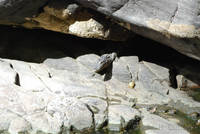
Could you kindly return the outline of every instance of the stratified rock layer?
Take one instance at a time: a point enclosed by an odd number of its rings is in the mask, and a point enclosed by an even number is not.
[[[128,130],[143,126],[148,126],[149,129],[140,130],[147,134],[154,133],[164,133],[173,134],[175,133],[188,134],[190,133],[174,122],[163,118],[157,115],[153,114],[148,110],[148,106],[162,105],[175,108],[186,113],[200,112],[200,103],[193,100],[182,91],[174,89],[169,86],[169,70],[158,65],[143,61],[139,62],[136,56],[121,57],[113,62],[112,74],[109,80],[104,81],[105,75],[94,73],[97,61],[99,56],[93,54],[81,55],[75,59],[68,57],[57,59],[46,59],[43,63],[39,64],[7,59],[1,59],[0,64],[0,71],[2,72],[0,86],[0,131],[15,134],[19,132],[28,133],[49,133],[56,134],[73,131],[79,133],[86,132],[88,133],[99,130],[106,129],[117,132]],[[135,88],[129,88],[127,84],[131,81],[135,81]],[[11,70],[8,72],[3,70]],[[168,129],[167,127],[173,128]]]
[[[200,9],[200,0],[175,0],[177,1],[171,0],[128,0],[89,0],[91,1],[85,0],[75,0],[80,3],[84,6],[95,10],[105,14],[119,20],[119,23],[124,26],[133,31],[139,34],[152,39],[158,41],[171,47],[186,55],[194,58],[200,60],[200,13],[199,15]]]
[[[95,38],[113,40],[125,40],[131,35],[128,31],[116,24],[117,23],[136,33],[167,45],[190,57],[200,60],[200,7],[199,9],[200,0],[176,0],[178,1],[170,0],[123,0],[72,0],[59,0],[61,1],[53,0],[38,1],[28,0],[4,0],[0,2],[0,24],[13,25],[18,25],[30,28],[41,28],[88,38]],[[94,10],[89,10],[90,8]]]
[[[112,22],[106,17],[91,11],[80,6],[75,3],[71,0],[67,1],[63,0],[57,1],[58,0],[35,1],[29,0],[13,1],[5,0],[2,2],[0,2],[0,24],[11,25],[15,25],[33,29],[34,28],[42,28],[62,33],[75,35],[80,37],[89,38],[95,38],[120,41],[125,40],[130,36],[129,31],[123,28]],[[124,38],[120,38],[122,34]]]

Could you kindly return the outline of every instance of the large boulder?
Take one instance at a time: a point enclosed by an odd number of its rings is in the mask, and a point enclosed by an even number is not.
[[[186,55],[194,58],[200,60],[200,4],[200,0],[176,0],[178,1],[170,0],[116,0],[89,0],[91,1],[85,0],[75,0],[80,3],[84,6],[93,9],[109,16],[118,20],[120,24],[133,31],[141,35],[152,39],[162,43],[173,48]]]
[[[104,81],[105,75],[96,74],[94,71],[99,56],[94,54],[87,54],[78,57],[75,59],[70,57],[56,58],[58,59],[48,58],[41,64],[20,61],[18,60],[0,59],[1,71],[8,69],[15,73],[9,77],[2,77],[0,84],[0,131],[11,134],[22,133],[42,133],[40,134],[50,133],[55,134],[72,132],[83,133],[92,133],[99,130],[107,129],[116,133],[128,131],[138,128],[147,134],[154,133],[167,133],[171,134],[180,132],[184,134],[188,134],[194,130],[185,130],[191,126],[184,127],[185,122],[182,115],[181,118],[174,116],[166,117],[167,113],[162,112],[165,116],[153,114],[160,106],[169,109],[175,109],[184,113],[186,117],[192,113],[200,111],[200,103],[187,96],[187,94],[179,90],[175,90],[169,86],[170,81],[168,69],[155,64],[143,61],[139,62],[138,57],[134,56],[124,56],[113,62],[112,76],[110,80]],[[130,88],[128,85],[130,81],[135,81],[135,87]],[[4,75],[9,75],[9,72],[5,72]],[[17,73],[19,79],[15,79]],[[120,65],[124,66],[118,67]]]
[[[124,52],[127,56],[119,53],[117,58],[112,64],[111,68],[103,74],[94,73],[100,56],[96,54],[105,53],[109,53],[110,49],[106,51],[102,48],[100,49],[93,45],[93,41],[87,42],[77,38],[73,39],[65,38],[65,36],[52,32],[37,30],[17,31],[19,32],[1,28],[3,34],[2,39],[3,46],[0,61],[0,70],[1,74],[0,87],[0,132],[4,133],[15,134],[20,133],[43,134],[50,133],[54,134],[69,133],[96,133],[93,131],[115,131],[115,134],[121,133],[127,131],[135,131],[139,128],[141,132],[146,134],[157,133],[165,133],[172,134],[177,133],[186,134],[195,132],[200,134],[200,129],[196,124],[200,118],[198,116],[194,121],[188,116],[193,115],[198,115],[200,110],[200,103],[197,97],[191,94],[192,98],[188,96],[187,92],[172,88],[171,78],[177,78],[168,68],[145,61],[141,61],[137,56],[130,55]],[[183,64],[189,65],[180,70],[180,74],[199,85],[199,68],[200,64],[196,65],[184,60]],[[191,66],[195,66],[198,70],[193,73],[192,69],[187,69]],[[103,44],[107,43],[110,48],[110,41],[99,41]],[[183,85],[184,80],[179,80],[178,84]],[[116,52],[120,49],[121,48],[115,48]],[[189,78],[186,74],[192,74]],[[130,83],[135,83],[131,87]],[[190,79],[191,77],[197,80]],[[34,31],[37,31],[34,35]],[[186,70],[190,70],[192,73]]]

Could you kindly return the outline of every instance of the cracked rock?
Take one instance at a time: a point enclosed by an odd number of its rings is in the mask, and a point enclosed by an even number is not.
[[[68,98],[62,98],[64,99],[59,98],[55,99],[48,104],[47,108],[47,112],[50,114],[54,117],[55,116],[59,117],[59,119],[63,121],[64,127],[69,130],[72,129],[78,130],[79,131],[88,130],[92,128],[93,127],[93,123],[92,114],[85,104],[75,98],[70,97]]]
[[[178,1],[170,0],[166,1],[162,0],[155,0],[157,1],[151,0],[118,0],[114,2],[113,1],[105,0],[97,1],[99,0],[89,0],[91,1],[83,0],[75,0],[83,6],[87,7],[104,14],[112,18],[116,22],[130,30],[145,37],[155,40],[175,49],[181,53],[193,58],[200,60],[200,46],[199,39],[200,41],[199,27],[200,29],[199,4],[200,0],[190,0],[192,1],[184,0],[176,0]]]
[[[169,86],[169,70],[161,66],[144,61],[139,62],[137,56],[123,56],[113,63],[112,74],[111,80],[103,81],[102,76],[95,73],[94,68],[99,56],[92,54],[86,54],[76,58],[66,57],[59,59],[47,59],[42,63],[31,63],[14,60],[2,59],[0,72],[4,72],[6,76],[11,80],[6,83],[0,83],[0,131],[4,132],[8,132],[12,134],[19,132],[32,133],[51,133],[55,134],[73,132],[81,133],[85,132],[87,133],[99,130],[106,129],[117,132],[131,130],[138,127],[142,129],[140,122],[145,126],[158,129],[144,129],[145,133],[177,133],[176,128],[180,129],[181,134],[185,134],[189,133],[183,127],[176,124],[173,119],[167,120],[160,116],[151,114],[150,111],[144,111],[142,107],[158,106],[156,105],[167,106],[187,114],[200,111],[200,103],[194,100],[184,92],[173,88]],[[20,86],[16,85],[14,80],[17,72],[20,78]],[[135,80],[135,85],[134,90],[129,88],[128,85],[130,80]],[[168,127],[173,128],[173,130],[165,129]],[[162,126],[159,126],[159,121]],[[6,67],[8,70],[4,71]],[[21,125],[15,125],[19,123]]]
[[[10,124],[10,128],[9,126],[8,132],[11,134],[26,133],[31,130],[31,126],[29,122],[22,118],[17,118],[13,120],[12,121]]]
[[[147,113],[145,110],[143,110],[142,115],[144,116],[142,120],[142,122],[144,129],[146,126],[145,134],[161,134],[159,133],[168,134],[175,134],[173,133],[182,134],[190,134],[190,133],[181,127],[176,124],[175,122],[171,122],[167,120],[156,115]]]
[[[117,132],[123,130],[123,129],[128,127],[128,124],[130,128],[128,129],[133,129],[135,127],[134,124],[138,124],[139,120],[136,119],[140,117],[140,114],[138,110],[134,109],[131,108],[131,107],[124,105],[110,105],[108,109],[108,118],[109,122],[108,123],[108,129],[111,131],[115,131]]]

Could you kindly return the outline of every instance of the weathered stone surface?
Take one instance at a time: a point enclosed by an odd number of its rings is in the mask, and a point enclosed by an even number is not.
[[[29,122],[24,119],[19,117],[20,118],[17,118],[11,121],[10,126],[8,131],[10,134],[25,133],[26,133],[31,130],[31,126]]]
[[[29,0],[14,1],[6,0],[2,0],[0,3],[0,24],[13,25],[21,25],[28,28],[41,28],[88,38],[93,38],[117,40],[126,40],[129,35],[129,32],[115,23],[116,22],[119,24],[136,33],[167,45],[190,57],[200,60],[200,27],[199,6],[200,0],[190,0],[192,1],[184,0],[179,1],[169,0],[168,1],[160,0],[155,1],[141,0],[137,1],[133,0],[110,0],[112,1],[104,0],[63,0],[58,1],[56,0],[35,1]],[[90,8],[104,14],[104,15],[97,13],[86,8]],[[103,15],[109,16],[107,18]]]
[[[132,76],[131,72],[130,72],[126,62],[124,62],[121,58],[119,59],[115,62],[113,62],[113,66],[112,73],[113,77],[114,77],[120,81],[128,83],[129,82],[132,80]]]
[[[42,0],[44,1],[36,0],[17,0],[11,0],[13,1],[7,0],[1,0],[0,3],[0,13],[1,11],[0,18],[0,23],[8,24],[23,23],[25,22],[25,18],[28,17],[32,17],[38,13],[39,12],[39,8],[43,6],[49,0]]]
[[[124,105],[110,105],[108,111],[109,111],[108,116],[109,123],[108,124],[108,128],[109,130],[119,132],[117,131],[123,130],[123,129],[128,127],[128,125],[133,127],[131,128],[134,128],[134,122],[136,126],[139,123],[140,119],[136,119],[141,117],[141,116],[138,110],[134,109],[131,108],[131,107]]]
[[[38,133],[40,132],[45,133],[49,133],[56,134],[60,132],[61,130],[62,123],[61,119],[60,119],[56,116],[52,116],[46,112],[36,112],[38,113],[33,113],[35,114],[25,116],[26,120],[30,123],[32,127],[30,131],[32,131],[32,133]]]
[[[31,65],[29,63],[21,62],[23,61],[18,62],[14,61],[8,61],[8,63],[12,64],[13,68],[19,73],[19,78],[20,80],[19,85],[22,87],[32,90],[38,90],[36,89],[44,90],[46,88],[39,76],[38,74],[33,71]],[[45,70],[43,70],[43,73],[45,73]],[[34,85],[31,84],[34,83]],[[33,86],[30,86],[31,85]]]
[[[18,75],[15,71],[14,69],[13,71],[12,65],[6,62],[0,61],[1,62],[0,66],[1,70],[0,69],[1,77],[0,75],[1,79],[1,84],[5,83],[6,84],[10,83],[11,84],[17,84],[17,76],[18,78],[17,74]]]
[[[145,134],[161,134],[159,133],[168,134],[175,134],[173,133],[182,134],[189,134],[189,132],[188,132],[184,129],[179,126],[175,123],[173,122],[171,122],[156,115],[151,114],[147,113],[144,109],[143,112],[144,117],[142,121],[143,126],[144,128],[147,127],[145,131]]]
[[[183,134],[189,133],[183,128],[175,123],[174,120],[180,120],[172,118],[168,120],[156,115],[152,114],[146,109],[151,106],[167,106],[183,112],[187,114],[200,111],[200,103],[195,101],[184,92],[173,88],[169,86],[169,70],[158,65],[143,61],[139,62],[137,56],[122,56],[112,64],[112,74],[110,80],[104,81],[104,75],[96,74],[94,69],[99,58],[100,57],[92,53],[75,58],[67,57],[55,59],[50,58],[39,64],[6,59],[1,59],[0,66],[0,72],[3,72],[9,76],[8,83],[0,83],[0,131],[15,134],[18,132],[31,133],[51,133],[55,134],[73,132],[81,133],[85,132],[87,133],[99,130],[106,129],[117,132],[122,131],[127,131],[130,129],[138,127],[142,129],[141,122],[144,126],[148,126],[158,129],[144,129],[146,133],[177,133],[176,127]],[[130,81],[135,81],[135,88],[129,88],[128,85]],[[15,74],[19,75],[19,85],[14,82]],[[166,128],[169,127],[174,129],[162,129],[162,127]],[[8,69],[8,72],[3,70]]]
[[[0,24],[13,25],[19,25],[23,26],[27,28],[42,28],[46,29],[67,34],[70,34],[82,37],[89,38],[109,39],[114,40],[126,40],[129,35],[129,31],[113,23],[108,19],[102,16],[103,17],[97,18],[101,15],[97,16],[94,14],[97,14],[92,12],[78,5],[72,0],[65,1],[65,0],[56,1],[56,0],[35,1],[31,0],[24,0],[18,1],[16,0],[12,1],[8,0],[4,0],[0,2],[0,13],[1,11],[0,20]],[[117,38],[122,34],[124,34],[124,38]]]
[[[60,98],[60,97],[50,101],[50,102],[47,107],[47,112],[53,116],[57,117],[56,116],[61,120],[63,121],[63,128],[64,126],[67,130],[74,129],[79,131],[83,131],[85,129],[89,129],[93,127],[93,123],[92,114],[85,104],[83,103],[79,100],[75,98],[67,97],[69,98]]]
[[[190,0],[192,1],[184,0],[179,1],[169,0],[168,1],[162,0],[152,1],[146,0],[141,0],[137,1],[133,0],[117,0],[119,1],[111,0],[100,0],[102,1],[94,0],[89,1],[85,0],[75,0],[80,3],[84,6],[95,10],[117,19],[123,26],[139,34],[152,39],[158,41],[171,47],[186,55],[194,58],[200,60],[200,29],[199,5],[200,1],[198,0]]]
[[[101,128],[105,127],[105,125],[108,120],[108,105],[106,99],[98,98],[99,97],[94,97],[90,96],[92,97],[84,97],[80,99],[83,102],[88,105],[90,109],[94,115],[94,121],[96,130],[103,129]]]

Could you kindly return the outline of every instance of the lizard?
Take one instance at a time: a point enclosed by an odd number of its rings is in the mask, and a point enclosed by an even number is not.
[[[105,54],[101,56],[97,62],[96,68],[95,69],[95,73],[99,73],[104,70],[108,68],[117,57],[117,53],[114,52],[110,54]]]

